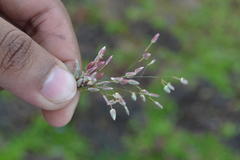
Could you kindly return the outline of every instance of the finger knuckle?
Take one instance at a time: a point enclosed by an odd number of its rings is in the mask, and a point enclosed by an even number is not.
[[[32,41],[30,37],[29,37],[23,33],[19,32],[21,31],[12,30],[5,34],[2,38],[0,36],[0,47],[1,51],[0,60],[0,70],[4,71],[9,70],[19,70],[25,66],[28,63],[30,55],[31,54],[30,51],[32,45]]]

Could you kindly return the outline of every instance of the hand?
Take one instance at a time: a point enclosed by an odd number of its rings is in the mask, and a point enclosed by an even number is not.
[[[8,90],[29,103],[41,108],[44,117],[52,126],[65,126],[71,119],[79,99],[79,93],[77,92],[76,81],[68,69],[74,66],[75,59],[80,60],[80,54],[77,41],[72,27],[70,19],[61,1],[57,0],[0,0],[0,87],[4,89]]]

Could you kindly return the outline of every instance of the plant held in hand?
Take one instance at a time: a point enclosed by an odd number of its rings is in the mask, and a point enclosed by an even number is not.
[[[138,96],[144,103],[147,99],[152,101],[155,105],[161,109],[163,109],[163,107],[158,101],[154,100],[160,96],[156,93],[152,93],[141,87],[141,83],[135,79],[145,77],[154,78],[154,76],[142,76],[147,68],[155,63],[156,59],[151,58],[152,54],[149,51],[152,45],[157,42],[161,34],[157,33],[152,39],[149,44],[144,51],[144,52],[140,58],[137,62],[139,65],[142,64],[142,66],[138,67],[132,71],[128,71],[123,75],[116,77],[111,77],[107,80],[103,80],[105,77],[104,72],[102,72],[105,67],[107,67],[112,60],[113,56],[111,56],[104,60],[104,56],[106,52],[106,47],[101,48],[96,57],[92,62],[88,63],[85,71],[80,71],[80,66],[77,60],[74,73],[75,78],[77,82],[77,85],[80,90],[85,90],[91,92],[96,92],[101,94],[106,103],[110,108],[109,112],[113,120],[116,120],[116,110],[113,105],[120,104],[125,110],[127,115],[130,115],[130,113],[126,103],[123,97],[121,92],[126,92],[129,94],[133,101],[138,100]],[[168,93],[170,93],[175,90],[174,86],[169,82],[162,79],[161,81],[163,85],[163,90]],[[184,78],[173,77],[172,79],[177,80],[184,85],[188,85],[188,81]],[[120,89],[119,86],[123,86],[128,89]]]

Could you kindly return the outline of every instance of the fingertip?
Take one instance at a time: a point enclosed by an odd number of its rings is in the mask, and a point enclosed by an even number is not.
[[[65,102],[72,99],[76,94],[77,90],[76,82],[72,74],[57,66],[55,66],[49,74],[43,85],[43,87],[40,92],[42,93],[42,95],[52,102],[57,103],[55,104]]]
[[[44,118],[51,126],[56,127],[62,127],[68,124],[71,120],[73,116],[75,110],[78,103],[79,97],[79,91],[76,96],[74,98],[72,102],[65,107],[61,109],[57,110],[42,110],[42,113]]]

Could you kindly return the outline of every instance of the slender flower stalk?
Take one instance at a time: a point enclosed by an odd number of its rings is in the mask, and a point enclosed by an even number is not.
[[[130,112],[127,106],[124,106],[125,111],[128,116],[130,115]]]
[[[123,107],[127,115],[130,115],[130,112],[127,106],[127,104],[121,91],[127,92],[133,101],[137,101],[138,95],[142,101],[145,102],[149,100],[160,109],[163,109],[163,106],[155,99],[160,97],[160,94],[152,93],[147,90],[142,88],[140,78],[160,78],[155,76],[145,76],[143,75],[147,67],[152,65],[156,63],[156,59],[152,58],[152,54],[149,51],[152,45],[156,43],[160,36],[158,32],[151,40],[148,46],[147,46],[139,60],[137,60],[137,67],[131,71],[127,71],[122,75],[115,77],[106,78],[104,71],[105,68],[112,62],[113,56],[109,56],[106,60],[104,57],[106,53],[106,48],[105,46],[100,49],[95,59],[87,64],[85,71],[81,71],[79,61],[75,61],[75,72],[73,73],[77,83],[77,87],[81,90],[85,90],[91,92],[95,92],[102,95],[103,99],[110,108],[109,112],[112,119],[115,120],[117,116],[116,105],[119,105]],[[175,88],[170,81],[167,81],[161,78],[161,82],[163,86],[163,90],[167,93],[170,93],[175,90]],[[172,79],[178,80],[182,85],[187,85],[189,81],[184,78],[173,77]]]

